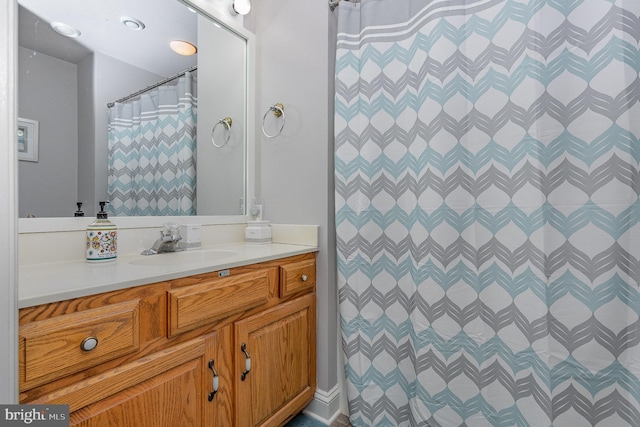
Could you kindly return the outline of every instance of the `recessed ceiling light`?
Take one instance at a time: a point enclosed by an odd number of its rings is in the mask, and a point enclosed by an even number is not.
[[[75,38],[81,35],[81,32],[75,28],[67,24],[60,22],[53,22],[49,25],[51,25],[52,29],[58,33],[66,37]]]
[[[196,46],[188,42],[179,40],[174,40],[170,42],[170,46],[173,51],[181,55],[185,56],[189,56],[198,52]]]
[[[121,23],[127,27],[128,28],[135,31],[143,30],[145,28],[145,24],[141,21],[139,19],[127,16],[124,16],[120,18]]]

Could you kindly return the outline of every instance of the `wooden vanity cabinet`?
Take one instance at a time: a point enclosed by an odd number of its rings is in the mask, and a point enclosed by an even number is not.
[[[311,253],[232,269],[21,309],[19,338],[20,386],[20,403],[70,404],[71,426],[217,426],[280,426],[312,401],[315,390],[315,254]],[[247,357],[251,358],[250,371],[242,377],[247,367]]]
[[[238,427],[261,426],[280,426],[312,400],[315,390],[315,306],[314,294],[308,294],[235,323],[235,333],[236,375],[241,380],[237,382],[236,406],[237,422]]]
[[[208,406],[205,398],[207,378],[212,376],[207,372],[207,349],[215,345],[216,338],[214,333],[208,337],[198,338],[151,355],[59,390],[46,396],[44,403],[70,404],[70,425],[88,427],[119,426],[199,426],[212,425],[213,414],[213,406]]]

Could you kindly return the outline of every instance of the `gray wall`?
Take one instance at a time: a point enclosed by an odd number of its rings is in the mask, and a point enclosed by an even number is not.
[[[78,201],[84,202],[83,209],[87,216],[95,215],[98,201],[107,200],[107,129],[108,117],[106,104],[161,80],[162,76],[143,70],[102,54],[88,55],[77,65],[31,50],[19,48],[19,116],[39,121],[39,162],[19,162],[19,217],[26,217],[29,213],[39,217],[72,217]]]
[[[332,122],[330,116],[333,89],[329,80],[334,72],[330,69],[328,32],[330,12],[326,1],[262,0],[254,3],[245,25],[256,34],[257,50],[257,96],[255,108],[258,162],[257,181],[257,192],[264,201],[264,217],[276,223],[320,224],[317,287],[317,356],[318,388],[326,393],[337,385],[337,298],[335,274],[334,214]],[[281,136],[271,139],[264,138],[260,128],[263,115],[269,106],[279,101],[285,106],[286,126]]]
[[[19,52],[19,117],[39,121],[39,162],[19,161],[19,215],[24,218],[30,213],[38,217],[59,216],[72,216],[75,209],[77,189],[77,147],[78,143],[77,84],[77,65],[37,52],[20,47]]]
[[[197,156],[197,214],[202,215],[232,215],[245,214],[241,210],[242,199],[245,193],[245,175],[244,171],[245,157],[244,142],[246,136],[242,130],[246,127],[245,111],[246,87],[246,44],[244,40],[227,30],[211,23],[208,18],[199,15],[198,20],[198,66],[198,93],[204,95],[198,97]],[[228,143],[222,148],[215,148],[211,142],[211,131],[217,121],[227,116],[232,118],[232,127]],[[218,125],[214,136],[217,145],[223,144],[225,135],[223,125]],[[211,43],[204,43],[208,40],[216,41]]]

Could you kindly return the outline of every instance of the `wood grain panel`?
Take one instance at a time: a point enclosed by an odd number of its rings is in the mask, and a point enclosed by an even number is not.
[[[207,273],[20,309],[20,401],[25,404],[58,403],[70,405],[72,425],[89,426],[117,425],[141,427],[206,426],[219,427],[242,426],[280,427],[312,400],[315,389],[315,254],[310,253],[229,269],[229,276],[221,277],[220,272]],[[239,381],[245,358],[238,346],[246,341],[253,359],[253,368],[246,382]],[[212,401],[207,401],[213,375],[208,366],[212,358],[219,376],[219,390]],[[89,335],[98,336],[99,344],[95,350],[87,353],[80,350],[80,343]]]
[[[22,380],[21,387],[25,389],[68,374],[73,373],[138,350],[139,346],[139,300],[133,300],[108,306],[60,316],[24,325],[20,328],[19,334],[23,351],[20,355]],[[85,351],[80,347],[86,337],[95,337],[99,340],[97,347],[90,351]]]
[[[242,427],[281,425],[296,410],[300,410],[312,400],[315,387],[315,294],[308,294],[236,323],[236,348],[246,342],[248,352],[251,357],[251,370],[244,381],[239,378],[244,366],[245,356],[236,349],[236,374],[237,394],[236,405],[237,425]]]
[[[69,404],[71,413],[128,389],[194,359],[198,359],[204,355],[206,347],[203,339],[197,339],[167,349],[91,378],[61,389],[30,402],[30,404]]]
[[[316,266],[315,259],[308,259],[292,263],[287,263],[280,266],[280,297],[285,298],[300,293],[314,291],[316,284]]]
[[[178,334],[266,303],[269,301],[269,273],[267,269],[256,271],[229,277],[225,279],[211,281],[171,290],[168,297],[169,336],[174,336]]]
[[[213,354],[214,365],[219,377],[219,388],[212,401],[213,407],[213,413],[212,418],[206,420],[205,425],[209,427],[228,427],[234,425],[233,402],[234,394],[232,349],[233,339],[232,326],[229,325],[217,331],[217,340],[209,342],[208,354]],[[210,388],[211,371],[209,370],[206,375],[206,381],[205,392],[208,392]]]
[[[70,426],[80,425],[90,427],[120,426],[143,427],[198,427],[204,425],[201,420],[203,401],[199,384],[201,380],[202,372],[200,361],[196,359],[183,364],[142,383],[133,386],[124,391],[109,398],[89,406],[83,410],[72,413]]]

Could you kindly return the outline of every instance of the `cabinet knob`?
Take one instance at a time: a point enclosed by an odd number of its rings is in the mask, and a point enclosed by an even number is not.
[[[306,282],[308,280],[308,276],[305,274],[304,273],[301,277],[302,282]]]
[[[91,336],[84,339],[81,344],[81,349],[84,351],[88,352],[93,350],[97,347],[98,343],[98,339],[93,336]]]

